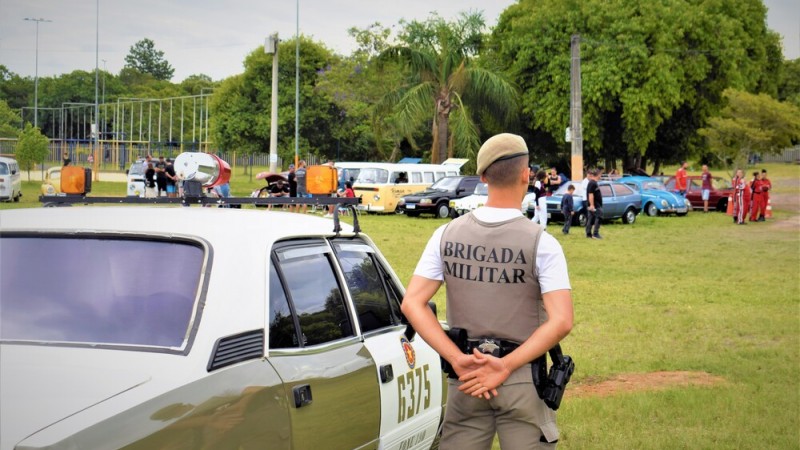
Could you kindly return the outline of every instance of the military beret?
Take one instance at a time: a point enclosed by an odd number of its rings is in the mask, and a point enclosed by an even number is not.
[[[494,162],[513,158],[521,156],[527,156],[529,153],[526,143],[522,137],[514,134],[507,133],[503,133],[494,136],[485,141],[478,153],[477,160],[477,174],[482,175],[485,170]]]

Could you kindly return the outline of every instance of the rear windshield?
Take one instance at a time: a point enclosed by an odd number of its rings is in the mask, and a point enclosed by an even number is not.
[[[92,344],[148,346],[179,348],[185,344],[194,312],[205,252],[198,244],[177,241],[60,237],[3,236],[0,240],[0,287],[0,340]]]
[[[130,169],[129,170],[129,175],[144,175],[144,174],[146,170],[146,166],[144,162],[137,162],[132,164]]]

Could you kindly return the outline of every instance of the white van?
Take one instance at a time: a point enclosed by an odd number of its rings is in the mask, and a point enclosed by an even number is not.
[[[7,157],[0,157],[0,201],[11,201],[18,202],[20,197],[22,196],[21,187],[21,177],[18,163],[15,159]]]

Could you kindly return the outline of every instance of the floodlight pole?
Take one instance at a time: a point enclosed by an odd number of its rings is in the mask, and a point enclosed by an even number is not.
[[[273,57],[272,66],[272,86],[271,101],[270,140],[269,171],[273,173],[277,172],[277,142],[278,102],[278,52],[279,42],[278,33],[276,32],[268,38],[265,48],[267,54],[272,53]]]
[[[571,113],[570,117],[571,145],[571,174],[573,180],[580,180],[584,178],[583,169],[583,154],[581,88],[580,35],[576,34],[571,37]]]

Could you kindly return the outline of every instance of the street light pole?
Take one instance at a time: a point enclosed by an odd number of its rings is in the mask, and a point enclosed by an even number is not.
[[[37,19],[33,18],[24,18],[25,21],[32,21],[36,23],[35,54],[35,81],[34,116],[34,126],[38,128],[38,48],[39,22],[51,22],[53,21],[41,18]]]
[[[93,161],[94,181],[99,181],[99,172],[98,168],[100,152],[99,151],[99,136],[100,132],[99,119],[99,0],[96,0],[96,57],[95,80],[95,92],[94,115],[95,128],[94,133],[94,154]]]

